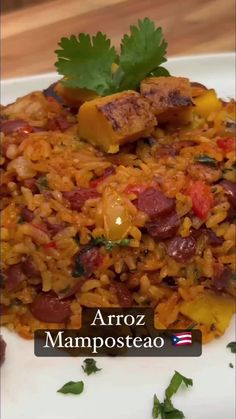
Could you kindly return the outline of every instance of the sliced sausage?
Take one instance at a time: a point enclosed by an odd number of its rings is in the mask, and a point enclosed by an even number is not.
[[[112,284],[111,288],[114,290],[117,296],[119,303],[121,307],[131,307],[133,304],[133,300],[132,295],[128,288],[127,288],[126,284],[119,282],[114,281]]]
[[[32,256],[28,256],[21,264],[22,270],[25,275],[30,278],[36,278],[41,277],[41,273],[40,272],[35,264],[34,260],[33,260]]]
[[[195,238],[191,236],[187,237],[182,237],[179,236],[172,238],[169,242],[167,246],[167,254],[174,259],[179,262],[187,262],[190,258],[194,256],[196,251],[196,242]]]
[[[224,243],[224,239],[225,238],[216,236],[216,235],[211,229],[207,229],[207,228],[202,230],[203,234],[205,234],[207,238],[208,242],[209,245],[214,246],[219,246],[223,244]]]
[[[101,263],[103,258],[98,248],[96,247],[86,247],[77,253],[75,260],[75,264],[73,272],[73,276],[75,277],[86,276],[90,276],[93,272]]]
[[[229,266],[225,266],[219,263],[215,263],[213,269],[214,274],[213,275],[212,280],[213,286],[219,290],[225,289],[229,283],[229,282],[232,277],[232,271],[230,267]]]
[[[18,288],[24,280],[25,278],[25,276],[22,269],[22,264],[20,263],[13,265],[6,271],[6,276],[5,289],[8,291],[12,291]]]
[[[175,211],[169,214],[160,216],[156,219],[148,222],[146,225],[147,230],[150,235],[151,236],[162,240],[166,239],[171,238],[177,233],[178,228],[180,224],[180,219],[176,213]]]
[[[64,229],[64,225],[63,224],[55,223],[50,223],[50,222],[46,220],[45,223],[47,230],[51,236],[53,236],[57,234],[59,232]]]
[[[0,336],[0,366],[2,365],[5,359],[6,344],[1,335]]]
[[[230,203],[232,207],[236,208],[236,183],[226,180],[224,180],[220,182],[220,184],[224,189],[226,193],[228,200]]]
[[[101,195],[94,189],[90,188],[77,188],[72,191],[67,192],[63,192],[63,194],[64,198],[68,200],[70,204],[71,209],[77,211],[81,211],[85,203],[88,199],[97,198]]]
[[[35,318],[43,322],[62,323],[66,321],[70,317],[71,313],[70,304],[70,300],[60,300],[57,296],[50,293],[42,293],[38,294],[32,303],[30,308],[32,313]]]
[[[34,218],[34,213],[27,208],[25,208],[27,207],[23,208],[21,212],[21,216],[23,220],[23,221],[27,222],[31,222]]]
[[[163,192],[155,188],[151,187],[150,187],[145,190],[146,191],[141,192],[138,198],[137,202],[137,206],[139,210],[144,212],[146,213],[152,218],[165,214],[170,213],[174,208],[174,199],[169,198],[164,195]]]
[[[28,133],[32,131],[32,128],[26,121],[22,120],[9,120],[1,123],[0,131],[4,133],[5,135],[9,135],[15,133],[20,132],[24,133]]]

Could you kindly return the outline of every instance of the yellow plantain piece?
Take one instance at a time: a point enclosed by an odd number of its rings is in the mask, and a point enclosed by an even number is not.
[[[156,119],[154,115],[151,111],[149,103],[138,93],[134,91],[126,91],[103,97],[100,97],[90,101],[86,102],[80,107],[78,115],[78,129],[80,138],[86,140],[95,146],[97,146],[107,153],[115,153],[119,151],[119,146],[125,143],[134,141],[142,137],[148,136],[151,132],[156,124]]]

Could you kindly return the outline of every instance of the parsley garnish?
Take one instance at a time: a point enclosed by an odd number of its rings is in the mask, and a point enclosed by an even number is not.
[[[231,368],[235,368],[234,367],[232,363],[229,363],[229,367]]]
[[[22,216],[21,215],[18,219],[18,224],[23,224],[25,222]]]
[[[175,372],[170,383],[165,392],[165,397],[164,402],[161,403],[158,399],[156,395],[154,395],[153,404],[152,415],[153,419],[159,418],[164,419],[170,418],[171,419],[183,419],[184,415],[182,411],[179,410],[174,407],[171,401],[172,396],[177,392],[181,385],[181,384],[185,384],[186,387],[194,385],[192,379],[184,377],[183,375],[176,371]]]
[[[236,274],[233,274],[231,278],[232,280],[236,281]]]
[[[215,167],[217,166],[217,161],[213,158],[207,155],[198,155],[200,156],[196,156],[194,160],[199,163],[209,165]]]
[[[40,176],[37,180],[37,182],[36,183],[38,188],[40,192],[42,192],[46,190],[49,190],[50,189],[48,184],[48,180],[47,180],[46,176]]]
[[[95,373],[102,370],[101,368],[97,368],[95,359],[89,358],[88,358],[83,361],[84,365],[82,365],[82,368],[87,375],[89,375],[93,373]]]
[[[155,28],[155,23],[149,19],[138,20],[138,26],[131,26],[129,35],[124,35],[121,41],[120,50],[120,55],[117,54],[106,35],[100,32],[91,37],[89,34],[80,33],[77,38],[74,34],[69,38],[62,38],[59,44],[61,49],[56,51],[58,60],[55,65],[59,73],[65,77],[62,83],[66,86],[74,88],[85,88],[93,91],[103,96],[128,89],[137,89],[141,80],[150,75],[161,76],[169,76],[168,71],[162,67],[159,66],[166,61],[165,57],[167,44],[163,37],[162,28]],[[117,63],[117,69],[112,73],[112,64]]]
[[[232,353],[236,353],[236,342],[232,342],[234,341],[230,342],[227,346],[228,349],[229,347]]]
[[[57,392],[65,394],[73,394],[77,395],[82,393],[84,389],[84,385],[83,381],[73,382],[75,381],[69,381],[60,388]]]
[[[104,245],[107,251],[111,251],[113,248],[118,246],[123,247],[128,247],[130,244],[130,239],[127,238],[122,240],[116,241],[107,240],[104,236],[102,236],[92,239],[91,244],[91,245],[95,246]]]

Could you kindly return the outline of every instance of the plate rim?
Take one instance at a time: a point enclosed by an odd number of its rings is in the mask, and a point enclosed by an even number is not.
[[[234,58],[236,61],[236,55],[234,51],[227,51],[229,52],[210,53],[182,55],[174,55],[169,57],[166,63],[173,63],[177,61],[191,60],[195,61],[200,59],[230,59]],[[12,83],[28,81],[31,81],[39,79],[46,79],[49,77],[60,77],[60,74],[55,71],[50,71],[52,72],[46,72],[34,74],[32,75],[15,77],[5,78],[1,80],[1,84],[3,84],[7,85]]]

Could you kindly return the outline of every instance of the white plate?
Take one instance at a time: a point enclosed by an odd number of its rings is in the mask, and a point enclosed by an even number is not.
[[[174,405],[185,413],[186,419],[235,419],[235,378],[235,370],[228,367],[231,361],[236,369],[234,356],[226,347],[227,343],[235,339],[235,330],[233,322],[223,337],[203,347],[203,356],[196,358],[98,358],[98,365],[104,369],[93,376],[85,376],[81,368],[82,358],[36,358],[33,353],[33,342],[25,341],[7,330],[3,330],[3,335],[8,344],[5,363],[2,368],[2,419],[151,419],[152,401],[154,392],[162,399],[165,389],[175,369],[194,380],[193,389],[180,391],[174,398]],[[168,66],[172,74],[190,77],[193,81],[198,81],[215,88],[222,97],[232,97],[235,93],[235,54],[228,54],[175,58],[169,60]],[[44,88],[57,79],[56,74],[52,73],[25,78],[2,81],[2,103],[9,103],[19,96],[31,91]],[[65,396],[55,391],[69,380],[84,380],[85,390],[81,396]]]

